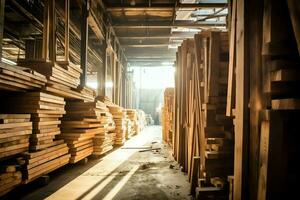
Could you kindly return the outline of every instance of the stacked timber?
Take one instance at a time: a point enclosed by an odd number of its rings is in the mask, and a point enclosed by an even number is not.
[[[214,185],[214,180],[217,178],[224,182],[227,182],[227,176],[233,174],[233,122],[232,118],[226,116],[227,85],[228,77],[228,65],[229,67],[228,58],[229,60],[228,53],[229,50],[228,45],[228,32],[210,32],[203,37],[202,41],[204,44],[204,40],[209,41],[209,45],[203,45],[203,50],[209,52],[206,58],[211,62],[209,63],[204,63],[203,67],[204,67],[203,71],[208,73],[204,73],[204,96],[202,105],[204,134],[203,135],[205,139],[201,141],[201,144],[205,145],[205,150],[204,147],[200,153],[200,157],[205,157],[205,159],[201,160],[202,174],[203,178],[206,178],[207,182]]]
[[[32,122],[30,122],[30,115],[28,114],[0,114],[0,159],[6,158],[20,153],[28,151],[29,147],[29,138],[32,133]]]
[[[140,130],[140,131],[144,129],[147,124],[145,112],[143,110],[139,109],[137,110],[138,114],[138,122]]]
[[[96,156],[102,155],[114,148],[113,147],[114,143],[116,134],[114,133],[115,127],[115,123],[114,123],[112,114],[109,111],[109,110],[104,103],[100,102],[102,103],[102,111],[103,111],[100,119],[100,123],[102,124],[104,128],[102,132],[96,134],[93,140],[94,146],[94,150],[93,155],[98,155]]]
[[[109,110],[113,117],[113,119],[115,123],[115,135],[116,133],[115,145],[123,145],[125,141],[126,127],[126,112],[123,108],[116,105],[109,104],[108,106]]]
[[[71,154],[70,163],[75,163],[89,156],[93,153],[93,139],[96,134],[100,135],[104,133],[105,129],[104,125],[100,122],[103,111],[103,103],[98,101],[90,102],[86,102],[79,100],[77,101],[68,101],[66,105],[66,113],[62,120],[62,133],[61,137],[67,142]]]
[[[137,116],[137,111],[134,109],[126,109],[126,112],[128,121],[128,125],[127,130],[131,130],[132,131],[128,131],[129,138],[133,136],[134,135],[138,134],[140,132],[139,127]]]
[[[257,188],[257,195],[258,199],[292,199],[298,192],[297,186],[298,184],[299,170],[296,166],[299,161],[299,133],[300,97],[299,87],[300,81],[300,34],[296,31],[299,24],[296,23],[298,19],[293,13],[296,14],[296,7],[299,8],[299,4],[290,2],[283,2],[277,1],[265,5],[263,16],[262,56],[262,71],[265,72],[263,82],[263,93],[267,98],[258,98],[261,104],[266,105],[265,109],[260,111],[260,122],[259,120],[250,122],[252,128],[254,122],[260,132],[258,136],[260,136],[260,148],[259,157],[255,161],[259,160]],[[254,90],[250,84],[250,91]],[[274,187],[276,184],[281,187]]]
[[[134,129],[132,121],[126,117],[126,131],[125,136],[126,140],[130,139],[132,137],[134,133]]]
[[[232,117],[226,117],[227,84],[228,74],[228,53],[229,49],[228,44],[228,32],[205,31],[200,34],[195,35],[195,39],[186,39],[178,49],[176,63],[177,69],[175,89],[175,118],[173,122],[175,130],[173,145],[175,159],[182,165],[184,170],[188,172],[189,179],[192,183],[192,191],[199,193],[200,196],[210,192],[215,193],[214,198],[223,198],[227,197],[226,190],[227,176],[233,174],[233,122]],[[199,186],[198,182],[199,178],[203,180]],[[200,170],[200,174],[194,172]]]
[[[171,146],[172,146],[173,136],[173,128],[174,102],[174,88],[166,88],[164,92],[164,105],[162,109],[162,122],[163,140],[169,144]]]
[[[15,91],[23,91],[39,89],[45,86],[45,85],[47,81],[46,77],[39,73],[31,69],[17,66],[11,66],[0,62],[0,90]]]
[[[12,190],[16,187],[21,184],[22,180],[21,166],[19,165],[25,163],[19,158],[17,159],[10,160],[3,162],[5,163],[1,163],[0,170],[0,197],[4,195]]]
[[[79,99],[89,101],[93,101],[95,96],[95,92],[91,89],[86,87],[79,87],[80,81],[80,76],[82,72],[80,65],[76,65],[71,62],[62,61],[50,62],[42,60],[35,60],[21,59],[17,61],[19,65],[35,70],[40,73],[46,76],[47,80],[48,80],[46,85],[44,89],[48,92],[68,99]]]
[[[4,103],[5,105],[4,109],[12,113],[31,113],[31,121],[33,126],[33,130],[30,139],[29,153],[24,153],[24,158],[26,163],[24,171],[24,175],[25,183],[29,182],[62,166],[68,163],[70,155],[68,153],[68,149],[63,140],[56,139],[60,132],[60,119],[65,113],[65,108],[64,110],[65,103],[64,99],[50,94],[39,92],[33,92],[17,95],[9,96]]]

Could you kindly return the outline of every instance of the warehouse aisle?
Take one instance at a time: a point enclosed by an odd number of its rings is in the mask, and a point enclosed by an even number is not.
[[[162,144],[161,135],[161,126],[152,126],[144,129],[141,133],[130,140],[122,147],[112,152],[103,158],[90,160],[86,165],[69,165],[51,174],[51,179],[48,185],[37,189],[37,185],[33,184],[18,189],[13,193],[19,196],[22,192],[23,199],[82,199],[144,199],[142,200],[151,199],[190,199],[189,194],[189,184],[187,180],[187,176],[183,175],[178,166],[171,156],[170,150],[166,145]],[[152,148],[161,148],[161,150],[157,150],[142,152],[138,149],[124,149],[131,147],[141,147],[144,146],[152,146]]]

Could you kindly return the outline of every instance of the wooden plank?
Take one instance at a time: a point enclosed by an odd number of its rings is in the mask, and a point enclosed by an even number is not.
[[[235,46],[236,38],[236,16],[237,10],[236,6],[237,6],[236,0],[232,0],[231,3],[232,6],[231,11],[230,33],[230,42],[229,47],[230,45],[229,54],[229,61],[228,80],[227,100],[226,112],[226,116],[232,116],[232,110],[234,106],[235,94],[235,79],[236,51],[236,44]]]
[[[0,42],[1,40],[0,45],[0,64],[2,61],[2,43],[3,39],[4,27],[4,18],[5,4],[5,0],[1,0],[0,3]]]
[[[299,110],[300,108],[300,99],[275,99],[277,100],[272,100],[272,109],[277,110]]]
[[[249,77],[247,76],[249,73],[249,61],[247,56],[248,54],[248,32],[247,26],[248,22],[247,7],[247,2],[244,0],[240,0],[242,1],[237,1],[237,16],[236,31],[237,40],[236,45],[236,87],[236,111],[235,136],[234,171],[234,199],[245,199],[247,194],[248,188],[248,161],[249,128],[249,111],[248,107],[249,97]]]

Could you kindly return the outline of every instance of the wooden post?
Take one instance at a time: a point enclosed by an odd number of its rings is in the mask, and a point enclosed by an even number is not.
[[[105,96],[105,87],[106,73],[107,59],[107,55],[106,50],[107,52],[107,45],[105,41],[101,49],[103,53],[102,62],[102,66],[98,68],[97,77],[98,87],[98,95],[103,96]]]
[[[249,63],[248,50],[249,52],[248,43],[248,29],[247,2],[246,0],[237,1],[237,15],[236,34],[237,38],[236,43],[236,86],[236,112],[235,135],[235,142],[234,165],[234,199],[236,200],[247,199],[248,195],[248,162],[249,154],[248,156],[249,136],[249,110],[248,106],[249,100]]]
[[[123,65],[122,72],[121,71],[122,75],[122,88],[121,86],[122,94],[121,96],[122,102],[121,106],[125,107],[126,105],[126,76],[127,66],[125,65]]]
[[[2,60],[2,46],[3,38],[4,24],[4,20],[5,4],[5,0],[0,0],[0,63]]]
[[[86,85],[87,77],[87,64],[88,46],[88,24],[89,6],[89,1],[87,0],[85,0],[83,4],[82,10],[82,14],[81,31],[81,66],[83,73],[82,71],[81,78],[81,85],[82,87]]]
[[[258,176],[259,166],[257,161],[259,160],[259,146],[258,146],[260,139],[261,120],[260,113],[264,105],[264,97],[262,79],[263,75],[262,62],[262,47],[262,39],[263,35],[262,31],[263,23],[263,1],[259,0],[255,0],[247,3],[247,9],[252,11],[248,15],[251,20],[247,23],[248,25],[249,41],[251,41],[246,49],[249,49],[249,90],[250,94],[249,101],[249,107],[250,111],[249,118],[250,116],[249,129],[249,177],[248,181],[249,195],[249,199],[256,199],[257,195],[257,188],[262,187],[258,183]]]
[[[68,14],[70,14],[69,10],[70,12],[70,0],[65,0],[65,61],[69,61],[69,27],[70,15]]]
[[[45,60],[49,59],[48,58],[48,53],[49,35],[49,25],[48,21],[49,21],[48,15],[49,11],[49,0],[44,0],[44,4],[43,21],[43,37],[42,58]]]
[[[55,0],[51,1],[48,1],[48,6],[49,11],[48,15],[49,21],[48,20],[49,24],[49,60],[53,62],[57,61],[56,60],[56,18],[55,13],[56,15],[55,4]]]

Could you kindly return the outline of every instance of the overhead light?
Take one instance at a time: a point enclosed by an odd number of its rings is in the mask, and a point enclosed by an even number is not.
[[[15,65],[18,64],[14,62],[5,58],[1,58],[1,61],[4,63],[11,65]]]

